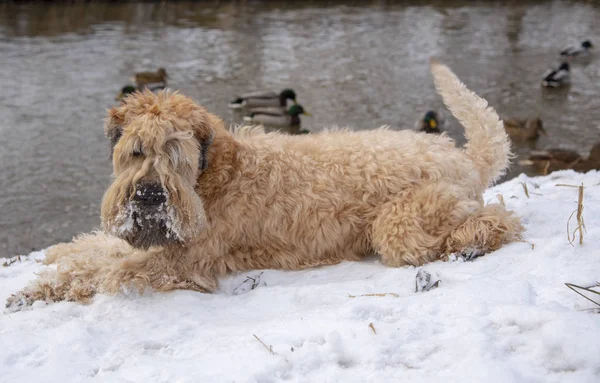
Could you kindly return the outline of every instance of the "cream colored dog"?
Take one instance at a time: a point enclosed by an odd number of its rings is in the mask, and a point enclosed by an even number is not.
[[[384,129],[355,132],[341,130],[301,136],[288,136],[246,127],[229,133],[221,120],[181,94],[164,92],[157,95],[147,91],[129,96],[121,106],[111,109],[104,129],[112,145],[114,181],[105,194],[102,205],[103,234],[98,232],[80,236],[71,243],[59,244],[47,250],[46,263],[57,263],[57,269],[48,269],[22,291],[10,297],[6,306],[17,309],[38,300],[57,301],[63,300],[86,301],[98,293],[116,294],[124,285],[158,290],[187,289],[208,292],[216,290],[218,277],[233,271],[272,268],[294,270],[380,254],[384,263],[391,266],[420,265],[456,252],[491,251],[519,237],[523,229],[518,219],[500,205],[484,205],[481,194],[507,167],[511,148],[498,114],[483,100],[467,89],[447,67],[432,61],[432,71],[437,89],[454,116],[463,124],[469,142],[460,150],[449,137]]]

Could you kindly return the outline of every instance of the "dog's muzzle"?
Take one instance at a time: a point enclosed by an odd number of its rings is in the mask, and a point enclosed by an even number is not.
[[[163,246],[182,241],[176,230],[174,216],[173,212],[168,203],[168,194],[159,182],[145,182],[136,184],[136,190],[129,202],[126,209],[126,219],[120,231],[120,237],[124,239],[131,245],[136,248],[147,249],[152,246]]]

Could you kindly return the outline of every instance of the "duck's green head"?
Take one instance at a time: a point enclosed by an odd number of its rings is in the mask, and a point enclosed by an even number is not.
[[[282,106],[286,106],[287,104],[287,100],[292,100],[295,105],[296,101],[296,94],[294,90],[287,88],[283,90],[282,90],[280,94],[280,105]]]
[[[115,99],[117,100],[121,100],[123,99],[128,95],[132,93],[136,92],[137,89],[132,85],[127,85],[123,87]]]
[[[311,114],[304,110],[304,108],[299,104],[295,104],[289,107],[287,113],[287,114],[291,116],[298,116],[301,114],[311,116]]]
[[[429,110],[431,111],[427,111],[421,120],[420,127],[420,131],[427,133],[433,133],[437,134],[441,133],[441,123],[438,115],[435,111]]]
[[[439,128],[440,122],[439,122],[437,113],[432,110],[429,110],[423,117],[423,121],[429,130],[439,130]]]

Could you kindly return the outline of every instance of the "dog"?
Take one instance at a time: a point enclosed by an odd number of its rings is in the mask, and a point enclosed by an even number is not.
[[[219,277],[231,272],[268,268],[294,270],[355,260],[379,253],[384,264],[395,267],[422,264],[466,252],[490,252],[507,243],[520,239],[523,228],[519,218],[499,204],[485,205],[481,193],[505,172],[511,156],[509,139],[495,110],[470,90],[445,66],[432,60],[431,69],[436,87],[450,111],[464,126],[468,143],[459,149],[447,135],[433,135],[409,131],[393,131],[384,127],[369,131],[334,130],[299,137],[265,132],[259,127],[225,128],[222,120],[180,93],[143,91],[128,96],[121,105],[110,110],[104,129],[110,141],[114,180],[105,193],[101,206],[102,232],[93,232],[47,249],[45,263],[57,263],[56,269],[49,268],[22,290],[8,298],[7,307],[17,310],[39,300],[88,302],[96,293],[114,294],[125,288],[162,290],[187,289],[202,292],[215,292]]]

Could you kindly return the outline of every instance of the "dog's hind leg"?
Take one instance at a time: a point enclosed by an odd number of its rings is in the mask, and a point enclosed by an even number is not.
[[[500,205],[491,205],[484,207],[481,201],[476,199],[469,189],[442,182],[416,186],[407,190],[383,206],[373,225],[372,240],[374,249],[381,254],[383,262],[390,266],[419,265],[439,259],[450,253],[474,249],[485,252],[497,249],[500,245],[517,239],[522,229],[518,218],[513,216]]]
[[[479,209],[481,205],[479,201],[469,198],[467,190],[452,184],[436,182],[427,184],[416,185],[406,190],[384,205],[373,223],[372,240],[374,249],[381,254],[383,262],[390,266],[419,265],[439,259],[444,252],[445,240],[451,232]]]
[[[489,204],[468,217],[465,221],[452,231],[445,241],[445,254],[459,253],[469,255],[469,253],[486,253],[496,250],[503,244],[521,239],[521,234],[524,229],[519,218],[499,204]]]
[[[372,241],[374,249],[381,254],[383,262],[390,266],[419,265],[439,259],[444,252],[445,240],[451,232],[481,207],[481,203],[468,195],[469,191],[450,183],[438,182],[418,185],[406,190],[384,205],[373,223]]]

